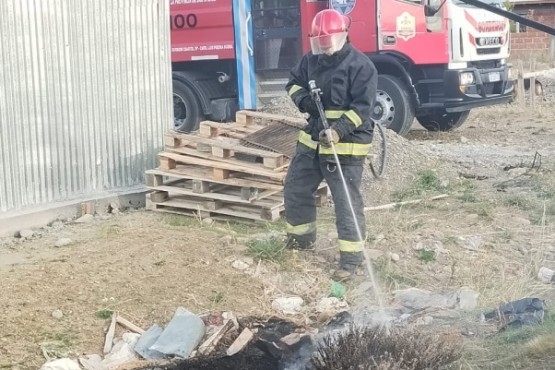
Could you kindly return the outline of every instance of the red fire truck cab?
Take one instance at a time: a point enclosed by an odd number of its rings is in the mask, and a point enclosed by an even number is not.
[[[509,55],[509,20],[457,0],[424,0],[420,1],[386,0],[170,0],[175,128],[182,131],[194,131],[200,121],[206,119],[221,121],[233,120],[236,109],[255,109],[269,99],[286,94],[284,88],[290,70],[310,48],[308,37],[311,21],[318,11],[330,6],[351,18],[350,39],[353,45],[366,54],[375,64],[379,72],[378,91],[372,119],[402,135],[409,131],[415,117],[427,130],[446,131],[457,128],[464,122],[472,108],[509,102],[513,89],[506,60]]]

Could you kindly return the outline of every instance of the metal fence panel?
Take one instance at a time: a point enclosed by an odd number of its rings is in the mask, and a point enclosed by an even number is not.
[[[0,5],[0,212],[125,189],[141,183],[145,169],[155,167],[156,154],[163,142],[163,133],[172,123],[169,0],[1,0]]]

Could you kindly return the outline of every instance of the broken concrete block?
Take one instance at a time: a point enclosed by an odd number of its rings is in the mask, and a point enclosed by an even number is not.
[[[176,311],[173,317],[157,340],[149,349],[155,351],[168,355],[172,355],[179,356],[183,358],[188,358],[193,351],[199,344],[205,334],[205,325],[201,318],[185,309],[180,306]]]
[[[294,296],[292,297],[287,297],[279,298],[275,299],[272,303],[272,308],[277,311],[280,311],[286,314],[296,314],[300,312],[305,301],[300,297]]]
[[[20,231],[19,231],[16,236],[17,237],[19,237],[23,239],[29,239],[33,237],[34,235],[34,231],[29,229],[25,229]]]
[[[72,242],[73,241],[69,238],[60,238],[55,242],[54,246],[58,248],[70,245]]]
[[[335,297],[323,297],[318,303],[316,307],[316,311],[321,313],[324,312],[330,312],[334,314],[339,313],[337,312],[348,310],[349,306],[348,303]]]
[[[479,294],[480,293],[477,293],[471,289],[466,287],[464,287],[459,290],[459,308],[463,310],[472,310],[476,308],[477,306],[477,302]]]
[[[249,268],[249,264],[241,260],[235,260],[232,264],[232,266],[233,268],[238,270],[243,271]]]
[[[158,339],[163,331],[161,327],[154,323],[145,333],[142,334],[134,348],[134,349],[139,355],[148,360],[153,360],[160,359],[164,358],[164,354],[157,351],[151,350],[150,347],[155,344]]]

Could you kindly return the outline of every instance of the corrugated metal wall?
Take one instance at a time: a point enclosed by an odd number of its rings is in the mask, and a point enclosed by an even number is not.
[[[170,127],[172,119],[170,46],[169,37],[169,0],[0,0],[0,212],[56,201],[98,194],[142,183],[144,170],[156,165],[156,153],[163,143],[163,132]]]

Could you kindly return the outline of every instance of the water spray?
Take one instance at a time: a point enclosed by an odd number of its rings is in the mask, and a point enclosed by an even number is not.
[[[350,193],[344,176],[335,145],[331,139],[332,136],[331,129],[326,117],[320,95],[322,94],[321,89],[317,87],[314,80],[309,80],[309,86],[311,95],[316,104],[327,137],[331,147],[337,169],[339,172],[340,176],[347,199],[355,227],[357,231],[357,236],[359,241],[365,241],[362,235],[353,206]],[[368,254],[366,248],[363,248],[363,253],[365,262],[377,300],[382,314],[385,321],[384,305],[379,287],[375,279],[370,259]]]

